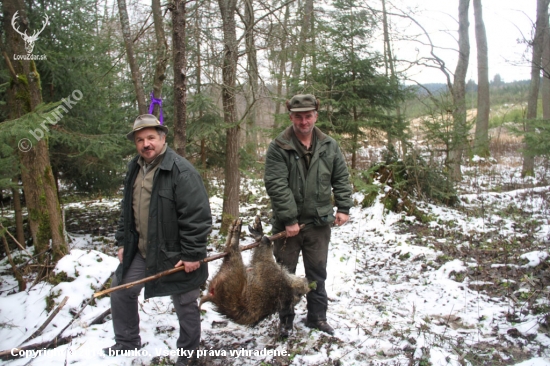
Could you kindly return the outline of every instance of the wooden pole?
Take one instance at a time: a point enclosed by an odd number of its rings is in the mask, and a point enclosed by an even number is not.
[[[93,297],[95,298],[114,292],[118,290],[130,288],[137,285],[152,281],[157,279],[171,274],[176,273],[185,269],[182,265],[181,267],[173,268],[142,279],[125,284],[114,287],[98,292],[94,293]],[[224,252],[203,259],[199,262],[205,263],[222,258],[228,255],[228,253]],[[279,233],[269,237],[268,238],[271,242],[278,239],[285,238],[286,236],[286,230]],[[240,250],[243,251],[251,249],[256,247],[260,245],[261,239],[251,244],[240,247]],[[304,224],[300,225],[300,229],[302,229],[306,226]]]

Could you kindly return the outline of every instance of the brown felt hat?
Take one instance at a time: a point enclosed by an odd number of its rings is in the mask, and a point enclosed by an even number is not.
[[[307,111],[318,110],[319,103],[315,96],[311,94],[299,94],[292,97],[287,103],[287,109],[291,112],[303,112]]]
[[[140,130],[146,128],[154,127],[163,130],[168,135],[168,128],[165,126],[160,124],[159,120],[155,116],[151,114],[144,114],[137,117],[135,121],[133,126],[133,130],[125,136],[131,141],[134,142],[134,136],[135,132]]]

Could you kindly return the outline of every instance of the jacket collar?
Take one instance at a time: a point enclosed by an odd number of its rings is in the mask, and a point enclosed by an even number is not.
[[[169,147],[167,147],[164,159],[162,161],[160,164],[159,169],[166,170],[171,170],[174,162],[181,158],[180,157],[174,150]]]
[[[171,149],[166,143],[165,148],[164,157],[160,163],[159,168],[157,169],[170,170],[171,170],[173,164],[179,157],[173,149]],[[138,155],[133,158],[128,164],[129,169],[135,168],[135,166],[138,166],[138,160],[140,157],[139,153]]]
[[[282,132],[274,141],[282,148],[286,150],[293,150],[298,151],[297,147],[296,147],[292,138],[293,126],[291,125]],[[320,129],[315,126],[313,132],[316,135],[317,141],[316,151],[324,142],[328,141],[327,135],[323,133]]]

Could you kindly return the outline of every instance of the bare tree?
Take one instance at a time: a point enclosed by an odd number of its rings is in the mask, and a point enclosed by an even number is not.
[[[186,124],[187,102],[187,75],[186,36],[186,0],[174,0],[171,7],[172,13],[172,22],[173,32],[172,36],[173,42],[174,82],[174,144],[176,152],[182,156],[186,157]]]
[[[477,112],[474,147],[474,152],[481,157],[486,157],[490,155],[489,148],[489,140],[488,133],[490,105],[489,82],[488,51],[487,39],[483,17],[481,0],[473,0],[475,21],[475,30],[477,50],[478,91],[477,100]]]
[[[239,192],[240,186],[239,159],[239,140],[240,128],[237,122],[236,97],[236,76],[238,56],[238,51],[236,33],[236,24],[235,17],[237,0],[218,0],[219,7],[222,20],[224,52],[223,60],[222,77],[223,81],[222,88],[222,98],[224,110],[224,120],[227,127],[226,137],[225,172],[225,181],[221,231],[226,233],[230,224],[239,214]]]
[[[469,59],[470,49],[468,30],[469,26],[468,13],[470,0],[459,0],[459,36],[458,40],[459,50],[459,57],[455,71],[452,89],[451,89],[454,107],[453,114],[453,140],[447,163],[450,169],[450,176],[453,180],[458,181],[462,179],[461,167],[461,163],[463,152],[467,144],[466,135],[467,137],[467,120],[465,94],[465,83]]]
[[[290,16],[290,4],[285,5],[285,13],[281,30],[278,35],[280,42],[276,42],[280,44],[279,61],[279,70],[276,77],[277,93],[278,98],[276,102],[275,109],[275,113],[276,115],[281,113],[281,108],[283,98],[282,97],[283,83],[283,79],[286,73],[286,66],[288,58],[288,54],[287,45],[288,41],[287,28]]]
[[[311,28],[313,19],[314,11],[313,0],[305,0],[303,11],[303,16],[301,20],[302,25],[296,52],[293,61],[293,73],[292,75],[294,83],[295,83],[293,87],[295,93],[297,90],[297,86],[299,82],[302,70],[302,66],[303,60],[307,52],[307,42],[311,35]]]
[[[540,84],[541,67],[543,48],[544,33],[548,32],[548,9],[550,0],[537,0],[537,17],[535,25],[535,34],[532,43],[533,50],[531,64],[531,78],[526,117],[525,126],[525,132],[532,132],[531,121],[537,118],[537,112],[538,96]],[[528,152],[527,146],[525,146],[523,158],[522,176],[534,176],[534,156]]]
[[[143,114],[147,113],[146,99],[145,97],[143,84],[141,78],[141,74],[135,56],[128,14],[125,0],[117,0],[122,32],[128,61],[130,68],[132,80],[134,87],[138,106],[139,114]]]
[[[152,9],[155,32],[156,40],[156,62],[155,73],[153,81],[153,97],[160,100],[162,96],[162,89],[163,83],[166,77],[165,73],[168,60],[168,47],[164,31],[163,16],[162,16],[160,0],[152,0]],[[155,104],[153,112],[154,115],[159,116],[159,105]]]
[[[247,124],[251,128],[246,131],[246,137],[254,146],[253,154],[256,155],[256,149],[258,142],[257,133],[255,129],[258,117],[259,80],[259,76],[257,56],[255,40],[255,27],[254,4],[253,0],[244,0],[245,14],[243,20],[245,27],[245,43],[247,59],[247,69],[250,91],[247,100],[248,107]]]
[[[201,39],[201,30],[200,26],[201,20],[201,14],[197,6],[196,12],[194,28],[194,36],[196,48],[196,58],[195,62],[196,72],[196,94],[199,95],[202,93],[202,68]],[[200,156],[202,169],[206,170],[207,165],[206,146],[206,139],[203,137],[200,142]],[[202,119],[204,115],[204,111],[201,105],[198,114],[198,118]]]

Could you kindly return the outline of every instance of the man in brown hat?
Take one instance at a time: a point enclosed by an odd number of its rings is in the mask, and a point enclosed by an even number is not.
[[[145,298],[170,295],[181,326],[177,345],[179,356],[176,365],[187,365],[200,343],[200,315],[198,307],[199,286],[205,282],[208,276],[207,265],[198,261],[206,257],[207,236],[211,229],[212,220],[208,197],[200,175],[189,162],[169,148],[166,143],[167,128],[159,123],[155,115],[145,114],[137,117],[132,130],[126,137],[135,144],[138,155],[130,161],[125,179],[121,216],[115,237],[119,246],[118,257],[121,262],[113,277],[112,287],[127,283],[176,267],[185,266],[184,270],[145,284],[113,292],[111,296],[111,307],[116,344],[103,350],[108,355],[117,356],[142,347],[139,332],[138,295],[145,286]]]
[[[307,311],[306,326],[318,329],[332,335],[335,331],[327,322],[326,314],[328,305],[325,287],[327,258],[331,231],[330,224],[342,225],[348,221],[349,210],[353,205],[352,194],[347,167],[344,158],[336,141],[322,132],[315,126],[318,116],[319,101],[312,94],[293,96],[287,103],[287,107],[292,125],[283,131],[269,146],[266,157],[264,182],[267,192],[271,199],[273,214],[272,222],[274,234],[285,230],[288,238],[279,240],[274,243],[274,254],[278,262],[285,266],[291,273],[295,273],[300,251],[302,253],[306,276],[310,282],[315,280],[317,288],[307,294]],[[280,311],[279,337],[286,338],[292,332],[295,313],[293,308],[289,307]],[[332,197],[338,210],[334,216]],[[304,229],[300,230],[301,223],[306,225]]]

